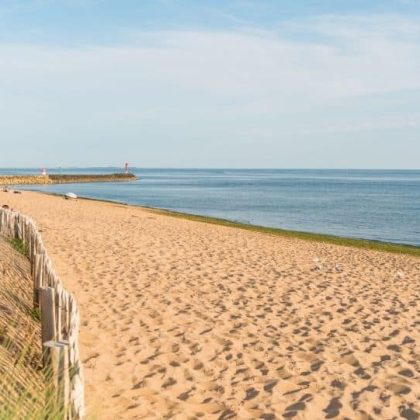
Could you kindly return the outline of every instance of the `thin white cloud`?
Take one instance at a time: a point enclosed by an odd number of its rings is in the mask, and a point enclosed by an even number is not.
[[[224,97],[259,94],[291,94],[323,97],[357,95],[400,90],[420,87],[420,79],[418,72],[420,65],[420,20],[396,17],[370,19],[327,17],[308,20],[300,32],[327,34],[334,42],[291,41],[272,33],[192,32],[182,31],[146,33],[138,34],[136,45],[116,47],[96,47],[81,49],[19,45],[0,46],[3,59],[0,65],[2,75],[8,77],[7,72],[24,74],[25,70],[34,72],[26,75],[29,81],[38,75],[50,74],[49,81],[54,83],[54,77],[71,73],[81,81],[91,82],[95,85],[108,74],[117,88],[117,81],[124,83],[124,78],[118,78],[116,73],[123,75],[136,85],[149,82],[174,85],[182,89],[200,91]],[[414,39],[403,39],[409,33]]]
[[[382,14],[380,15],[331,15],[315,16],[297,20],[290,20],[283,25],[290,30],[293,29],[298,32],[307,32],[317,34],[321,34],[330,36],[332,40],[340,41],[347,40],[360,40],[361,37],[371,39],[384,38],[393,41],[400,39],[409,39],[420,36],[419,17],[414,17],[404,14]]]
[[[410,118],[375,118],[370,120],[364,119],[366,120],[357,121],[356,123],[352,122],[325,125],[302,130],[302,133],[307,135],[322,134],[331,134],[350,133],[365,132],[381,130],[415,129],[420,128],[420,116],[417,115]]]
[[[393,123],[387,123],[379,108],[369,111],[375,115],[367,119],[356,106],[346,108],[347,119],[330,114],[332,103],[345,104],[353,98],[420,89],[420,20],[416,18],[383,16],[366,18],[324,16],[291,23],[275,32],[259,31],[228,32],[182,31],[167,31],[139,33],[125,45],[110,47],[67,48],[44,45],[0,44],[0,111],[2,115],[0,127],[7,136],[21,138],[55,136],[65,139],[76,136],[86,139],[119,137],[123,130],[124,136],[133,138],[144,129],[158,131],[161,138],[186,135],[186,128],[198,138],[207,137],[215,130],[221,139],[240,135],[246,142],[271,139],[274,143],[279,135],[331,132],[370,131],[375,129],[418,128],[418,119],[410,126],[412,115],[418,115],[419,109],[408,110]]]

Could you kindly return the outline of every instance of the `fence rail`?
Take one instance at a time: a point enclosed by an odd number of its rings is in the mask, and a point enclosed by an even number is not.
[[[85,416],[83,372],[79,353],[78,340],[80,321],[79,311],[74,297],[63,286],[53,267],[36,224],[31,218],[14,211],[2,208],[0,212],[0,234],[23,242],[27,249],[31,267],[33,283],[33,302],[35,310],[40,310],[41,319],[42,342],[44,355],[43,360],[45,370],[49,372],[54,384],[55,399],[66,420],[78,420]]]

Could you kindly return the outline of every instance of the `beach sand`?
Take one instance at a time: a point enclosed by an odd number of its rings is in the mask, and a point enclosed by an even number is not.
[[[420,361],[418,345],[420,338],[420,258],[288,238],[176,218],[139,208],[84,200],[67,201],[62,198],[26,192],[20,195],[0,192],[0,201],[35,218],[56,268],[66,287],[75,294],[81,310],[82,322],[80,344],[86,379],[86,399],[90,416],[102,419],[131,418],[221,418],[369,419],[418,418],[420,410]]]

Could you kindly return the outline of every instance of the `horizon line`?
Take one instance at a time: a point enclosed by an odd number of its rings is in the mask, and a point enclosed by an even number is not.
[[[142,166],[130,165],[128,169],[153,169],[160,170],[164,169],[179,170],[338,170],[347,171],[351,170],[380,171],[420,171],[420,168],[379,168],[357,167],[345,167],[341,168],[327,167],[198,167],[164,166]],[[22,170],[42,170],[44,167],[47,171],[59,169],[61,170],[72,169],[119,169],[124,170],[124,165],[100,165],[98,166],[0,166],[0,170],[11,170],[15,169]]]

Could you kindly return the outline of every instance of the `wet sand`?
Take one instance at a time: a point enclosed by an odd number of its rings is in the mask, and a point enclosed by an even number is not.
[[[420,258],[275,236],[176,218],[139,208],[84,200],[67,201],[62,198],[26,192],[20,195],[0,192],[0,204],[7,204],[33,217],[42,231],[43,238],[54,264],[66,287],[76,295],[82,315],[81,350],[86,376],[86,398],[90,415],[101,419],[130,418],[260,418],[267,419],[282,418],[313,419],[332,418],[367,419],[418,418],[420,397],[420,359],[418,347],[420,336]]]

